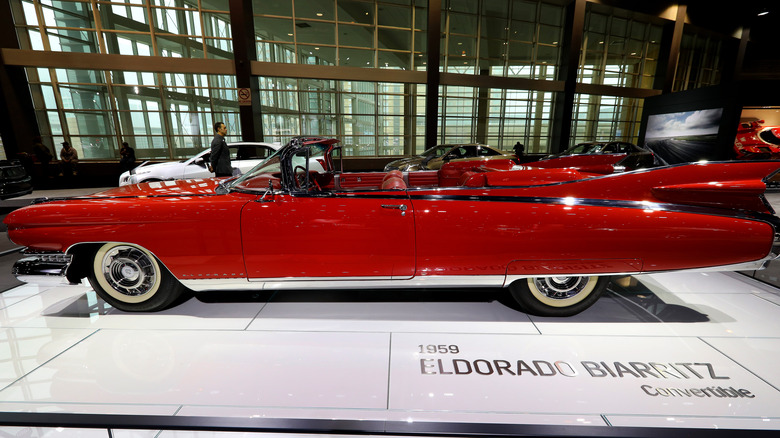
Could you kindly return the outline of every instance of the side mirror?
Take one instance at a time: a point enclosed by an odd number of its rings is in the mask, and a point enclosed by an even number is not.
[[[273,196],[273,183],[271,179],[269,179],[268,182],[268,188],[257,202],[268,202],[271,200],[266,201],[265,199],[267,195],[269,195]]]

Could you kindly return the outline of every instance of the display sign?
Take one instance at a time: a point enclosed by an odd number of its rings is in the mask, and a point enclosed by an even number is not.
[[[238,102],[240,106],[251,106],[251,92],[250,88],[239,88],[238,91]]]
[[[641,342],[632,337],[590,338],[585,336],[573,343],[572,336],[512,336],[420,334],[394,334],[392,340],[390,409],[552,413],[559,412],[625,415],[638,414],[654,415],[753,416],[776,416],[780,395],[774,388],[699,339],[642,338]]]

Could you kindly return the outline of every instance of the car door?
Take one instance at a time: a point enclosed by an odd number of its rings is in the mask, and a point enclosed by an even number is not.
[[[248,278],[257,280],[280,279],[343,280],[357,279],[382,280],[412,278],[415,266],[414,217],[411,204],[405,190],[377,190],[368,191],[319,191],[315,193],[292,193],[276,194],[247,204],[242,211],[241,223],[244,254]]]
[[[382,188],[384,173],[364,172],[363,180],[378,180],[377,186],[357,189],[341,189],[339,183],[345,176],[357,178],[361,175],[318,171],[321,166],[311,166],[313,160],[321,157],[321,148],[314,146],[306,153],[297,153],[289,167],[294,176],[293,186],[272,195],[268,195],[246,205],[241,213],[241,228],[247,274],[250,279],[352,279],[389,280],[413,277],[415,265],[414,216],[405,185],[399,177],[390,188]]]
[[[188,164],[181,163],[181,175],[177,175],[176,178],[190,179],[207,178],[215,176],[207,170],[207,163],[208,151],[204,151],[199,154]]]

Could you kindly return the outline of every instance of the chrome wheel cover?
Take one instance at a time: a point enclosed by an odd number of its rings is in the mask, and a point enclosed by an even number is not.
[[[147,254],[134,246],[124,245],[119,245],[106,252],[101,261],[101,269],[104,279],[115,291],[127,296],[141,296],[154,290],[158,281],[158,274],[152,261]]]
[[[589,277],[545,277],[533,279],[533,282],[539,292],[549,299],[560,300],[570,299],[585,291],[589,284]]]

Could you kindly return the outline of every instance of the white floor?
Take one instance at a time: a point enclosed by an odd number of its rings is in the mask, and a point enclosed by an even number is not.
[[[27,284],[0,294],[0,413],[30,412],[252,418],[372,420],[395,422],[773,429],[780,429],[780,291],[737,273],[641,275],[628,287],[615,287],[592,308],[573,318],[536,318],[514,310],[490,297],[495,291],[457,291],[449,301],[446,294],[422,291],[411,299],[370,300],[370,292],[295,292],[265,296],[234,294],[222,301],[218,295],[203,296],[157,314],[128,314],[108,307],[89,287],[64,285],[46,289]],[[58,436],[57,429],[30,429],[0,426],[0,436]],[[69,435],[106,436],[106,431],[68,429]],[[114,436],[157,436],[157,431],[119,431]],[[162,436],[187,433],[167,431]]]

